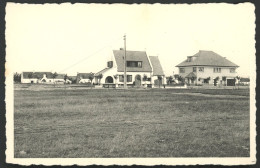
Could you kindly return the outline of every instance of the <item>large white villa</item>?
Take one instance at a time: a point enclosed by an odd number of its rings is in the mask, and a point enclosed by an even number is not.
[[[236,70],[239,66],[230,61],[224,57],[223,57],[212,51],[208,51],[200,50],[199,52],[192,56],[188,56],[186,60],[176,66],[177,67],[179,68],[179,75],[184,79],[186,83],[193,84],[212,84],[216,86],[216,85],[221,84],[229,86],[234,86],[236,82],[237,73]]]
[[[127,81],[127,85],[136,86],[150,85],[152,87],[155,85],[159,85],[165,84],[166,81],[164,73],[158,57],[156,56],[150,56],[148,57],[145,51],[126,51],[126,66]],[[123,86],[124,82],[124,55],[125,51],[122,49],[118,50],[113,50],[113,55],[110,61],[107,62],[107,67],[100,71],[95,74],[95,80],[94,78],[95,83],[104,84],[116,84],[116,86]]]

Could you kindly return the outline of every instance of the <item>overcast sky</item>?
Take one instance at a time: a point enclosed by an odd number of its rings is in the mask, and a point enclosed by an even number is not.
[[[255,53],[255,43],[254,39],[255,31],[255,25],[254,6],[248,3],[236,5],[228,4],[199,4],[187,5],[183,4],[175,5],[146,4],[140,5],[129,5],[119,4],[115,5],[93,4],[73,4],[65,3],[60,5],[52,4],[39,5],[35,4],[20,4],[8,3],[6,9],[6,40],[7,48],[6,52],[7,56],[8,66],[11,67],[13,72],[31,71],[49,71],[69,74],[74,76],[78,72],[96,72],[106,67],[106,61],[112,57],[112,50],[118,49],[124,46],[123,35],[126,34],[127,38],[127,50],[146,51],[148,55],[159,56],[162,65],[166,75],[171,75],[179,72],[175,66],[184,60],[188,56],[194,55],[200,50],[211,50],[225,57],[239,66],[238,73],[242,76],[249,76],[250,70],[250,65],[254,65]]]

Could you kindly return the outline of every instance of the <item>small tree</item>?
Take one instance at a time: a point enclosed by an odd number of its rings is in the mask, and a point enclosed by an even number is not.
[[[161,84],[162,78],[162,76],[158,75],[160,76],[157,76],[159,84],[159,89]]]
[[[72,82],[70,83],[75,84],[76,83],[76,79],[71,77],[68,77],[68,79]]]
[[[178,76],[178,78],[177,78],[180,83],[181,81],[182,85],[184,82],[184,78],[182,76]]]
[[[64,76],[65,85],[66,83],[66,82],[68,79],[68,75],[66,73]]]
[[[28,77],[31,83],[32,83],[31,79],[33,78],[33,73],[31,71],[28,75]]]
[[[94,76],[92,72],[88,77],[89,81],[90,79],[91,85],[91,90],[92,88],[92,81],[94,78]]]
[[[174,77],[170,76],[169,75],[168,84],[171,84],[173,82],[173,78]]]
[[[21,74],[20,74],[16,72],[13,77],[15,78],[13,79],[15,83],[20,83],[21,81]]]
[[[214,80],[214,86],[216,84],[217,86],[217,82],[219,79],[218,75]]]
[[[178,80],[179,79],[179,75],[177,74],[176,74],[173,76],[175,77],[173,78]]]
[[[226,76],[223,76],[222,79],[223,82],[224,80],[224,86],[226,86]]]
[[[55,86],[55,79],[58,75],[56,72],[52,74],[53,84],[54,82],[54,88]]]
[[[64,80],[65,90],[66,88],[66,84],[68,79],[68,75],[66,73],[64,76]]]
[[[211,78],[209,77],[207,78],[206,79],[206,80],[208,84]]]
[[[240,80],[240,76],[236,76],[236,78],[238,81],[238,90],[239,88]]]
[[[99,82],[99,86],[100,84],[100,82],[103,77],[103,74],[99,74],[98,76]]]
[[[117,86],[117,80],[119,75],[117,73],[116,75],[114,75],[115,82],[116,84],[116,88]]]

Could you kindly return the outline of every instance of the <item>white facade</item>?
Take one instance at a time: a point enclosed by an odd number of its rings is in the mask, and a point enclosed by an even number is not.
[[[116,86],[120,85],[119,86],[124,84],[124,81],[120,81],[120,77],[121,75],[124,76],[124,72],[118,72],[117,69],[117,65],[115,60],[113,56],[112,62],[113,60],[113,67],[108,69],[104,72],[102,74],[103,76],[100,80],[96,75],[94,80],[96,84],[97,83],[103,84],[107,83],[111,83],[116,84]],[[156,79],[157,81],[158,79],[158,77],[152,75],[152,72],[126,72],[127,77],[128,76],[130,75],[132,79],[131,81],[127,81],[127,85],[131,85],[135,83],[136,81],[137,76],[140,76],[140,84],[141,86],[145,86],[148,84],[152,84],[152,88]],[[165,84],[166,84],[166,80],[165,76],[162,76],[162,85]],[[143,79],[145,75],[146,75],[149,80],[149,78],[152,80],[148,81],[144,81]],[[117,75],[117,79],[115,79],[114,75]],[[149,61],[149,58],[148,59]]]
[[[214,78],[215,80],[218,76],[219,80],[218,79],[217,84],[221,84],[220,83],[224,84],[224,81],[222,81],[222,77],[226,77],[226,79],[233,79],[237,77],[236,67],[220,67],[200,66],[191,66],[189,67],[179,67],[179,75],[183,77],[184,79],[189,73],[193,72],[196,76],[194,83],[201,84],[205,83],[204,82],[204,79],[206,79],[209,77],[210,77],[209,84],[214,84]],[[220,68],[221,70],[217,72],[214,72],[214,68]],[[186,78],[185,81],[187,82],[191,82]],[[193,71],[193,68],[196,68],[196,71]],[[234,72],[230,69],[235,69],[235,71]],[[199,71],[202,67],[203,71]],[[184,69],[184,73],[182,70],[180,69]]]

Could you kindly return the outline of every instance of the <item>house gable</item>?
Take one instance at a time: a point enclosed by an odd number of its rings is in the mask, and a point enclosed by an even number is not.
[[[150,61],[152,65],[153,71],[153,75],[155,76],[160,76],[158,75],[163,76],[164,76],[164,74],[163,69],[159,60],[158,56],[149,56]]]
[[[127,72],[152,72],[152,68],[149,62],[147,55],[145,51],[126,51],[126,60],[130,66],[131,63],[132,65],[136,63],[135,62],[137,63],[137,67],[133,66],[132,67],[128,67],[126,68]],[[125,51],[123,50],[114,50],[113,52],[115,60],[117,67],[117,71],[119,72],[123,72],[124,70],[124,57]]]

